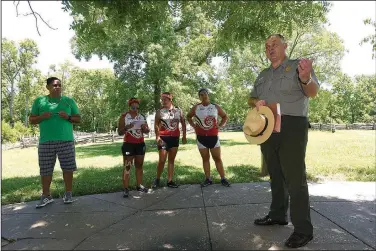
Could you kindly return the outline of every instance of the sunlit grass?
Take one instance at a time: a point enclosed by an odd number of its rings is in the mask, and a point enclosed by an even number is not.
[[[375,131],[338,131],[334,133],[328,132],[310,131],[306,161],[308,177],[311,180],[339,180],[376,181],[375,158]],[[74,195],[80,195],[120,191],[122,187],[121,180],[122,163],[121,142],[100,144],[78,145],[76,151],[78,170],[75,174],[74,189]],[[40,192],[40,181],[37,152],[37,148],[7,150],[2,152],[2,204],[5,204],[38,199]],[[249,145],[241,132],[227,132],[220,133],[222,157],[227,177],[233,183],[268,180],[268,177],[260,177],[261,156],[259,146]],[[176,160],[175,179],[179,184],[196,184],[201,183],[204,177],[200,155],[195,144],[194,135],[190,134],[188,138],[188,144],[180,146]],[[144,167],[144,184],[149,187],[156,174],[156,167],[158,159],[158,154],[153,139],[146,139],[147,149]],[[57,160],[51,189],[54,197],[61,196],[65,189],[59,164]],[[211,161],[211,171],[215,182],[219,182],[219,177],[213,161]],[[132,172],[131,181],[131,188],[135,186],[134,172]],[[164,183],[166,178],[166,168],[162,176]]]

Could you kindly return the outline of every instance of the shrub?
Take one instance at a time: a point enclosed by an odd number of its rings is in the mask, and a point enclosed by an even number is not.
[[[14,128],[16,131],[18,135],[18,139],[21,139],[23,135],[24,136],[30,136],[32,133],[32,129],[24,126],[24,124],[19,121],[17,121],[14,126]]]
[[[18,138],[18,134],[16,130],[13,128],[11,128],[10,124],[9,124],[4,121],[2,121],[2,125],[1,136],[2,136],[1,141],[2,143],[11,142],[16,142]]]
[[[1,143],[13,142],[11,143],[13,143],[19,140],[24,136],[31,136],[35,134],[39,135],[39,132],[38,127],[32,126],[34,127],[25,127],[22,122],[19,122],[19,121],[15,123],[14,128],[11,128],[10,124],[4,121],[2,121],[2,131],[1,135],[2,135]]]

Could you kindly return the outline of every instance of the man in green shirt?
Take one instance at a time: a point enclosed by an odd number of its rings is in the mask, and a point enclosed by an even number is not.
[[[40,208],[54,201],[50,193],[50,185],[52,180],[52,176],[57,156],[59,159],[60,165],[63,171],[63,175],[66,191],[63,198],[64,203],[68,204],[73,202],[72,197],[72,193],[73,171],[77,170],[75,155],[75,149],[73,131],[73,123],[79,123],[80,119],[79,110],[74,100],[61,94],[61,81],[55,77],[48,78],[46,87],[49,91],[49,95],[39,97],[34,101],[29,119],[31,124],[39,124],[40,130],[40,137],[38,149],[38,155],[41,179],[43,192],[40,201],[36,207]]]

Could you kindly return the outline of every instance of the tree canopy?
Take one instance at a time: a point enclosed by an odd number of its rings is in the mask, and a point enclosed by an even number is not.
[[[71,41],[72,51],[78,59],[86,60],[95,55],[108,58],[114,65],[114,73],[109,69],[82,69],[67,61],[58,65],[51,65],[46,77],[35,67],[40,51],[35,41],[28,39],[20,41],[2,40],[2,107],[4,128],[8,131],[14,128],[25,134],[32,132],[27,120],[31,107],[31,103],[37,96],[46,94],[45,81],[48,76],[55,76],[61,79],[63,86],[63,94],[75,98],[82,113],[82,123],[75,126],[75,130],[106,132],[115,129],[118,117],[127,107],[127,100],[134,96],[141,99],[141,113],[153,114],[160,104],[160,93],[168,90],[174,94],[174,103],[186,113],[198,100],[197,90],[201,87],[207,87],[211,92],[211,101],[220,104],[230,117],[230,123],[242,123],[247,109],[247,99],[257,74],[270,64],[265,55],[265,40],[269,35],[277,33],[284,35],[288,43],[287,54],[292,59],[307,57],[314,60],[314,69],[322,87],[317,97],[310,100],[309,118],[311,122],[329,123],[333,121],[339,123],[371,122],[376,120],[376,75],[360,75],[352,78],[341,72],[340,63],[346,51],[343,42],[337,34],[325,29],[326,15],[331,7],[327,2],[299,1],[193,1],[62,1],[62,7],[74,18],[71,27],[76,33]],[[372,35],[364,38],[363,43],[374,42]],[[15,135],[6,134],[3,139],[14,140]],[[374,24],[370,19],[367,24]]]
[[[159,108],[159,94],[166,89],[175,89],[179,85],[183,92],[175,93],[176,99],[187,100],[184,94],[189,93],[194,101],[198,86],[213,86],[215,77],[210,66],[211,60],[216,56],[228,58],[236,47],[242,48],[259,47],[270,34],[277,32],[287,35],[292,35],[294,29],[305,26],[316,27],[323,23],[329,6],[326,2],[300,1],[293,2],[289,1],[272,2],[268,1],[240,1],[236,3],[227,1],[154,1],[150,2],[140,1],[109,1],[63,1],[64,10],[69,11],[74,20],[71,26],[76,35],[72,41],[73,51],[77,58],[89,59],[92,55],[105,56],[115,64],[115,73],[122,81],[130,96],[136,93],[154,102],[148,104],[148,110]]]

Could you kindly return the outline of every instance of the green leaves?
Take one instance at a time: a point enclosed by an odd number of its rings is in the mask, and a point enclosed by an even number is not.
[[[70,12],[74,20],[71,27],[77,35],[72,42],[73,51],[78,58],[89,58],[95,54],[109,58],[115,65],[115,73],[127,88],[141,88],[152,93],[153,98],[149,99],[147,106],[150,111],[159,107],[159,96],[162,89],[170,88],[178,84],[185,86],[194,99],[197,88],[203,85],[213,85],[217,84],[213,69],[209,64],[212,58],[218,55],[229,56],[234,49],[240,48],[257,47],[258,52],[266,37],[272,33],[277,32],[289,35],[296,27],[300,27],[309,23],[314,25],[324,21],[327,10],[322,3],[308,1],[304,2],[297,2],[241,1],[236,3],[225,1],[120,1],[63,1],[64,9]]]
[[[345,48],[342,40],[336,33],[330,32],[322,27],[311,27],[311,30],[303,29],[297,29],[291,37],[288,37],[290,46],[287,48],[287,52],[290,58],[308,58],[312,59],[316,75],[321,83],[329,82],[332,76],[335,76],[340,70],[340,64],[345,52]]]
[[[337,108],[337,113],[336,118],[346,123],[367,122],[375,121],[375,117],[373,117],[372,113],[375,107],[376,87],[376,75],[368,76],[357,76],[353,81],[348,75],[341,74],[338,78],[334,83],[333,88],[334,103]]]
[[[367,36],[361,40],[360,45],[363,45],[365,43],[370,43],[372,46],[372,59],[374,59],[376,54],[376,21],[372,21],[369,17],[368,19],[365,19],[364,22],[365,25],[370,25],[374,27],[375,28],[375,32],[371,35]]]
[[[15,119],[19,116],[19,114],[14,113],[15,98],[21,89],[22,93],[27,98],[32,95],[31,91],[36,79],[33,75],[38,75],[39,71],[32,70],[33,65],[37,62],[37,58],[39,54],[39,50],[35,41],[28,39],[23,40],[18,43],[4,38],[2,41],[2,82],[2,109],[10,111],[3,117],[7,122],[8,120],[13,128]],[[26,113],[30,105],[27,99],[22,103]],[[25,125],[27,125],[27,121],[25,117]],[[24,113],[24,116],[28,115]]]

